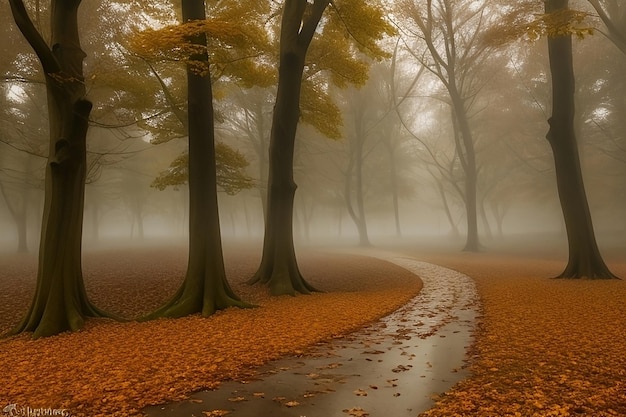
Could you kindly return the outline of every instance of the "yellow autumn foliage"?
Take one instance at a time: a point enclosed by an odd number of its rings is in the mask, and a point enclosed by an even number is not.
[[[595,34],[595,29],[589,21],[591,15],[586,12],[573,9],[568,9],[550,13],[545,13],[542,6],[542,2],[523,1],[508,9],[501,18],[498,24],[491,27],[485,32],[484,39],[488,44],[497,45],[504,45],[519,40],[537,41],[546,36],[552,37],[572,35],[581,38]]]

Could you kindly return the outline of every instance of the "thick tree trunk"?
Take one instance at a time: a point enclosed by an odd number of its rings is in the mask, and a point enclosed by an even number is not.
[[[318,24],[329,0],[316,0],[313,5],[304,0],[285,0],[281,26],[278,86],[270,136],[267,210],[262,258],[259,268],[249,283],[262,283],[269,286],[271,293],[275,295],[302,293],[309,293],[315,289],[304,280],[298,268],[293,239],[293,215],[296,186],[293,175],[293,161],[296,132],[300,113],[300,95],[305,56]]]
[[[85,317],[105,315],[89,302],[84,287],[81,264],[81,248],[86,171],[86,137],[92,103],[85,99],[86,92],[82,68],[85,55],[80,46],[77,22],[77,14],[80,0],[52,1],[51,9],[52,47],[48,47],[31,22],[20,0],[10,0],[12,12],[18,26],[37,54],[42,64],[46,77],[50,131],[50,144],[46,175],[46,183],[36,291],[34,299],[24,320],[12,332],[32,331],[34,338],[53,335],[68,330],[75,331],[82,327]]]
[[[267,210],[262,260],[259,269],[249,283],[259,282],[269,286],[273,295],[304,293],[308,293],[314,290],[303,278],[298,268],[293,240],[293,208],[296,186],[293,177],[293,160],[295,137],[299,114],[299,97],[303,65],[303,56],[299,56],[294,53],[288,53],[281,57],[279,81],[276,103],[274,108],[272,129],[270,138]]]
[[[615,278],[604,262],[597,246],[589,208],[585,191],[574,127],[575,107],[574,103],[575,81],[572,60],[572,47],[571,36],[548,37],[550,68],[552,76],[552,87],[553,103],[552,116],[549,120],[550,128],[546,136],[551,146],[554,156],[558,190],[566,228],[569,250],[568,264],[559,277],[566,278]],[[568,9],[568,0],[548,0],[545,4],[546,13]]]
[[[216,173],[213,98],[210,75],[199,75],[189,66],[187,72],[188,91],[189,183],[189,254],[186,275],[182,285],[172,299],[147,318],[164,317],[180,317],[200,312],[205,318],[218,310],[233,306],[248,307],[234,293],[226,280],[219,221]],[[206,19],[204,1],[190,0],[182,0],[183,22]],[[191,61],[200,61],[208,66],[208,53],[191,56]],[[195,44],[206,47],[207,43],[205,34],[192,39]]]

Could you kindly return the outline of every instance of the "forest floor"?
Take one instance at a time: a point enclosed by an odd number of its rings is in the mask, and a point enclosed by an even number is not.
[[[270,298],[265,291],[243,284],[258,264],[258,254],[251,249],[226,250],[226,266],[234,289],[245,299],[262,307],[248,310],[230,309],[206,319],[196,316],[176,320],[118,323],[107,320],[90,320],[82,332],[33,341],[26,335],[0,340],[0,367],[5,371],[0,381],[0,406],[13,403],[34,408],[64,408],[76,416],[131,416],[147,405],[182,399],[192,391],[216,387],[222,380],[246,378],[259,365],[288,354],[301,354],[315,343],[347,333],[398,308],[419,292],[422,283],[406,270],[377,259],[352,255],[309,252],[300,255],[300,267],[311,283],[327,292],[310,296]],[[552,280],[564,266],[562,254],[539,250],[516,251],[503,249],[475,254],[411,247],[392,248],[419,259],[462,271],[475,280],[482,305],[474,345],[469,353],[471,376],[437,399],[438,403],[426,416],[626,416],[626,281]],[[109,250],[84,254],[86,289],[96,305],[123,316],[136,317],[160,306],[177,288],[185,269],[186,251],[153,248],[138,250]],[[34,289],[35,259],[25,256],[1,255],[0,264],[0,333],[10,329],[26,311]],[[626,278],[626,262],[621,249],[607,254],[609,265],[616,274]]]
[[[505,246],[480,253],[454,253],[423,247],[419,250],[396,248],[419,259],[448,267],[468,275],[476,282],[482,309],[474,344],[469,354],[471,359],[470,377],[457,384],[454,388],[438,398],[436,406],[422,415],[427,416],[510,416],[515,417],[626,416],[626,248],[622,245],[608,247],[603,252],[610,269],[623,280],[581,280],[551,279],[563,271],[566,254],[540,242],[530,241],[523,248]]]
[[[197,315],[175,320],[119,323],[103,319],[88,320],[83,331],[33,341],[28,334],[0,340],[0,367],[4,372],[0,382],[0,407],[15,403],[20,407],[66,409],[74,416],[136,416],[145,406],[184,399],[190,392],[217,387],[221,381],[249,378],[260,365],[289,354],[300,354],[318,342],[345,335],[401,307],[421,290],[421,281],[413,274],[400,267],[374,258],[314,252],[300,254],[300,268],[311,284],[325,292],[306,296],[270,297],[266,290],[244,284],[258,266],[259,256],[253,249],[226,250],[226,269],[233,288],[242,298],[261,307],[252,309],[229,309],[205,319]],[[158,248],[143,249],[119,249],[85,253],[83,264],[87,293],[97,306],[124,317],[136,317],[154,310],[168,299],[180,285],[186,264],[186,251]],[[36,261],[32,256],[5,255],[0,260],[0,332],[5,332],[15,325],[26,311],[34,290]]]

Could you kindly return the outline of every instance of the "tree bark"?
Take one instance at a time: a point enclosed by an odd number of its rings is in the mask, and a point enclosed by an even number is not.
[[[69,330],[75,331],[81,328],[86,317],[106,315],[89,302],[83,282],[81,259],[81,247],[86,169],[86,136],[92,103],[85,98],[86,94],[82,66],[85,55],[80,46],[77,17],[80,0],[53,0],[51,4],[51,47],[49,47],[30,19],[21,0],[10,0],[13,17],[22,33],[37,55],[42,65],[46,79],[50,133],[50,142],[45,183],[45,195],[36,290],[35,296],[26,316],[11,333],[32,331],[35,338],[53,335]]]
[[[550,127],[546,137],[551,146],[553,152],[559,197],[563,213],[567,235],[569,252],[568,264],[559,277],[564,278],[615,278],[604,262],[597,245],[584,186],[574,125],[575,108],[574,93],[575,93],[571,35],[548,37],[549,58],[552,77],[552,91],[553,101],[552,116],[548,121]],[[548,0],[545,4],[546,14],[567,9],[569,0]]]
[[[249,284],[260,283],[267,285],[273,295],[294,294],[298,292],[307,294],[315,290],[310,284],[305,281],[298,268],[293,239],[293,216],[295,191],[297,187],[293,175],[293,161],[296,132],[300,113],[300,104],[301,84],[306,53],[322,15],[330,0],[315,0],[312,5],[305,0],[285,0],[281,24],[279,70],[277,95],[273,113],[269,150],[269,164],[267,210],[262,258],[259,268],[253,277],[249,280]]]
[[[214,112],[211,79],[209,74],[201,75],[188,64],[187,73],[188,90],[189,186],[189,250],[187,271],[182,285],[170,301],[146,318],[165,317],[174,318],[199,313],[206,317],[218,310],[233,306],[249,307],[234,294],[226,279],[220,230],[217,193],[217,176],[215,158]],[[206,19],[205,5],[204,1],[190,0],[182,0],[183,22]],[[189,60],[208,65],[208,52],[192,56]],[[193,43],[207,48],[206,35],[202,34],[190,39]]]

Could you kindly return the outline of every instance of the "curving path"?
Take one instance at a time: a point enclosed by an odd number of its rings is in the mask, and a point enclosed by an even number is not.
[[[434,394],[443,393],[468,374],[464,367],[467,350],[472,341],[472,333],[477,315],[477,294],[473,281],[465,275],[446,268],[390,253],[367,251],[366,255],[389,261],[418,275],[423,280],[423,290],[402,308],[357,332],[337,340],[320,344],[310,356],[285,358],[266,365],[260,369],[258,377],[252,381],[223,383],[218,390],[194,393],[188,401],[146,408],[142,411],[151,417],[178,416],[218,416],[223,414],[218,413],[210,414],[212,410],[228,410],[228,417],[341,417],[350,416],[393,417],[414,416],[432,406]]]

